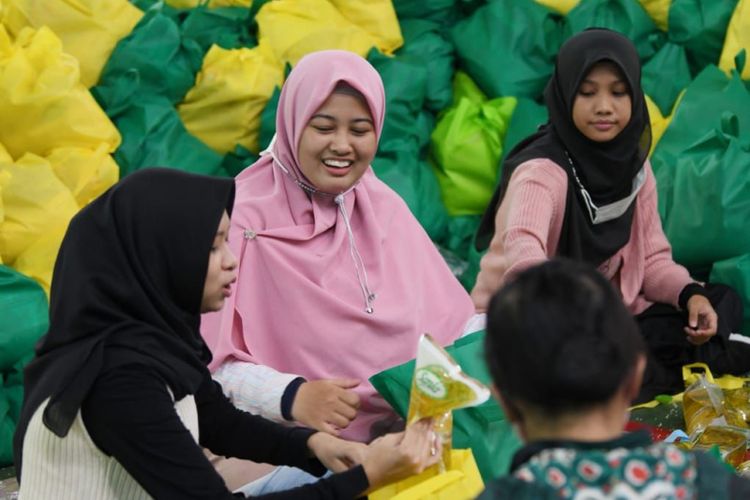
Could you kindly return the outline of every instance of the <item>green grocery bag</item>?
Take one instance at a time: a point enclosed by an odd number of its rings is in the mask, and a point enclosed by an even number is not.
[[[113,156],[120,167],[121,177],[145,167],[156,166],[169,167],[200,174],[228,176],[222,165],[223,156],[215,152],[186,130],[177,112],[170,101],[165,97],[155,95],[151,96],[124,96],[129,104],[118,108],[110,116],[122,135],[122,143]]]
[[[642,60],[651,58],[666,40],[666,34],[658,28],[652,19],[640,3],[634,0],[588,0],[581,2],[569,12],[566,18],[565,39],[590,27],[608,28],[621,33],[628,37],[635,45]]]
[[[659,210],[665,231],[672,244],[675,258],[696,272],[707,274],[713,262],[747,253],[748,225],[747,185],[749,181],[747,144],[750,140],[750,93],[736,73],[729,77],[711,64],[689,85],[675,109],[671,121],[652,154],[651,161],[656,178],[659,197]]]
[[[479,406],[454,411],[453,420],[453,445],[454,449],[471,448],[482,476],[485,482],[506,473],[516,450],[521,446],[521,442],[512,429],[511,425],[496,402],[491,399]],[[388,369],[369,378],[376,389],[393,408],[396,412],[405,417],[408,411],[409,395],[414,369],[414,360]],[[491,381],[483,357],[484,332],[480,331],[466,336],[458,340],[446,349],[466,374],[488,385]]]
[[[689,85],[692,79],[684,47],[668,41],[642,68],[642,83],[644,91],[654,102],[664,116],[670,115],[674,104],[681,91]]]
[[[423,19],[437,22],[443,25],[452,24],[458,15],[457,0],[393,0],[393,5],[399,21],[406,19]]]
[[[456,23],[450,31],[460,65],[489,97],[507,96],[539,98],[553,70],[554,58],[561,44],[563,35],[561,16],[532,1],[504,0],[495,0],[477,9],[472,15]]]
[[[0,374],[8,371],[21,359],[33,350],[35,343],[46,331],[48,327],[48,308],[46,295],[41,287],[34,281],[9,267],[0,265],[0,326]]]
[[[441,188],[442,198],[449,215],[481,215],[492,196],[497,179],[497,166],[501,156],[503,140],[516,103],[515,97],[503,97],[487,100],[465,72],[458,71],[454,79],[454,101],[452,106],[444,111],[432,134],[432,156],[435,162],[437,178]]]
[[[11,371],[3,374],[3,382],[0,386],[0,467],[11,465],[13,461],[13,450],[12,443],[14,434],[20,413],[23,400],[23,369],[33,356],[33,351],[29,352],[15,364]]]
[[[672,245],[675,260],[694,270],[707,269],[714,262],[750,252],[750,157],[750,128],[740,128],[738,116],[730,111],[723,111],[720,123],[709,130],[702,137],[683,148],[679,156],[661,164],[660,175],[671,175],[671,185],[659,187],[662,193],[666,188],[671,190],[666,197],[671,203],[663,222],[665,232]]]
[[[404,40],[404,46],[398,51],[396,55],[411,55],[422,59],[425,63],[429,76],[426,82],[425,107],[432,111],[437,112],[448,106],[452,99],[452,93],[451,78],[453,74],[454,52],[453,46],[445,37],[439,23],[418,19],[406,19],[399,22]]]
[[[692,72],[696,74],[709,64],[718,64],[721,54],[729,22],[738,0],[672,0],[669,10],[668,19],[668,31],[670,40],[685,47],[689,64]]]
[[[201,67],[204,51],[195,41],[188,38],[183,39],[178,22],[160,9],[154,9],[147,12],[136,26],[131,34],[118,43],[103,70],[98,84],[92,90],[103,109],[109,113],[114,102],[121,103],[123,98],[118,93],[123,91],[123,82],[137,86],[128,90],[128,95],[160,95],[169,99],[173,104],[181,101],[187,91],[193,86],[195,75]]]
[[[734,288],[743,299],[744,315],[743,328],[741,332],[745,335],[750,335],[750,253],[749,253],[714,263],[709,278],[710,282],[726,284]]]
[[[547,123],[548,119],[548,112],[546,106],[542,105],[531,99],[527,98],[519,97],[512,115],[504,141],[501,163],[515,146],[528,136],[536,132],[541,125]],[[499,181],[500,168],[499,165],[497,177]]]
[[[378,177],[402,197],[413,214],[430,237],[435,242],[440,242],[446,235],[448,220],[448,216],[440,196],[440,190],[434,174],[430,166],[424,161],[419,159],[417,151],[411,148],[401,150],[393,150],[385,152],[379,152],[372,164],[374,171]]]
[[[410,54],[388,57],[374,49],[368,54],[367,59],[379,73],[383,81],[386,98],[386,115],[384,125],[379,144],[379,151],[413,150],[418,156],[422,147],[426,146],[429,140],[429,133],[426,137],[419,130],[419,116],[425,103],[428,76],[426,62],[419,58]]]
[[[225,49],[233,49],[243,47],[252,47],[257,45],[256,32],[257,28],[253,22],[253,13],[250,9],[239,7],[230,7],[208,8],[202,5],[188,11],[181,26],[182,36],[187,39],[194,40],[205,53],[214,43]]]

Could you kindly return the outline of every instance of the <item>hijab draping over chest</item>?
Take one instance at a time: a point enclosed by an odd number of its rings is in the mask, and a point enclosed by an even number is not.
[[[190,174],[169,169],[151,168],[131,174],[79,212],[71,221],[57,257],[52,282],[49,331],[37,345],[35,357],[25,371],[25,400],[14,444],[18,464],[24,430],[31,416],[42,402],[50,398],[43,415],[44,424],[58,436],[65,436],[89,390],[99,374],[109,369],[128,364],[147,366],[159,373],[177,400],[196,392],[211,356],[199,333],[200,311],[210,249],[224,210],[231,210],[234,193],[234,181]]]

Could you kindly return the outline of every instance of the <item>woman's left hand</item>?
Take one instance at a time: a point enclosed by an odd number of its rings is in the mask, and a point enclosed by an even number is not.
[[[310,437],[308,441],[308,447],[324,466],[335,473],[345,471],[357,464],[361,464],[363,461],[368,449],[367,445],[362,443],[342,440],[324,432],[317,432]]]
[[[716,313],[709,300],[705,297],[701,295],[694,295],[687,301],[688,319],[688,325],[684,328],[688,336],[687,341],[695,345],[700,345],[706,342],[717,333],[718,318]]]

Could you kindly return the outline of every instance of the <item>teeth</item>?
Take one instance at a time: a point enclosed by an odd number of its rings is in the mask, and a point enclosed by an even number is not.
[[[323,160],[323,163],[327,165],[328,166],[336,168],[344,168],[349,167],[352,163],[351,161],[347,161],[327,160]]]

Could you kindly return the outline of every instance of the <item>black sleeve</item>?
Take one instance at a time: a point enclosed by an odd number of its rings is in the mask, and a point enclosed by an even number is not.
[[[707,290],[701,285],[697,283],[691,283],[686,285],[680,293],[678,299],[678,305],[681,310],[686,311],[687,309],[687,303],[692,296],[696,295],[700,295],[708,298]]]
[[[154,372],[142,367],[130,366],[110,371],[99,378],[82,406],[82,419],[93,441],[103,452],[113,456],[144,489],[155,498],[215,499],[234,498],[176,413],[172,399],[162,379]],[[236,409],[222,394],[220,386],[212,381],[207,371],[206,378],[195,397],[198,410],[200,441],[217,445],[215,451],[235,457],[230,451],[241,451],[238,456],[262,461],[260,457],[276,459],[276,463],[305,466],[306,470],[320,474],[324,469],[318,461],[309,457],[306,444],[313,430],[287,428]],[[366,489],[368,484],[363,468],[359,466],[348,471],[289,491],[266,495],[261,498],[286,499],[317,498],[322,499],[353,498]],[[284,463],[283,458],[293,458],[290,463]]]

